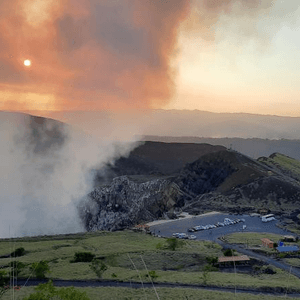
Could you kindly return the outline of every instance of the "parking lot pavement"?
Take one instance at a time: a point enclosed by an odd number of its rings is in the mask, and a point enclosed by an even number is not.
[[[251,217],[248,215],[238,215],[224,214],[220,213],[220,214],[197,216],[191,218],[183,219],[179,219],[172,222],[161,223],[161,224],[150,226],[150,230],[153,234],[162,236],[167,237],[171,237],[173,233],[187,233],[195,235],[198,240],[215,240],[220,236],[232,233],[239,232],[260,232],[273,233],[277,234],[286,235],[288,232],[276,226],[277,220],[265,223],[262,222],[260,217]],[[196,232],[188,232],[188,229],[198,225],[202,225],[202,226],[210,224],[212,225],[218,222],[223,222],[226,217],[232,220],[237,219],[244,219],[246,222],[241,222],[231,225],[198,231]],[[246,228],[243,230],[243,226],[246,225]]]

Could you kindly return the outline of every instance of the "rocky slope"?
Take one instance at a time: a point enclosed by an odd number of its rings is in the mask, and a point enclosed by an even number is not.
[[[235,151],[221,149],[221,151],[213,151],[202,155],[192,163],[188,163],[180,170],[172,174],[166,172],[149,175],[146,167],[144,170],[145,174],[139,169],[136,175],[123,176],[114,178],[107,186],[100,186],[95,189],[81,207],[81,216],[87,229],[92,230],[98,229],[115,230],[130,226],[139,223],[156,219],[165,216],[173,216],[174,211],[180,210],[196,214],[211,210],[218,210],[236,213],[267,211],[283,215],[294,214],[300,209],[300,187],[299,182],[277,166],[276,168],[269,163],[264,163],[262,159],[256,161]],[[123,165],[130,164],[130,158],[126,163],[126,158],[123,158]],[[118,164],[119,172],[122,171],[121,164]],[[155,166],[155,160],[152,155],[152,160]],[[295,164],[300,163],[295,160]]]
[[[148,182],[139,184],[129,180],[127,176],[122,176],[113,179],[111,185],[97,188],[91,193],[87,197],[81,204],[79,208],[81,218],[87,230],[116,230],[125,228],[141,222],[154,220],[160,217],[167,216],[172,216],[175,208],[182,206],[182,193],[177,185],[167,180],[156,179]]]

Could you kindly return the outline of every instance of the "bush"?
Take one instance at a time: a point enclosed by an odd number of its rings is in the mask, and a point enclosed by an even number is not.
[[[178,238],[173,237],[172,238],[168,238],[166,242],[167,242],[167,249],[174,251],[177,249],[175,248],[181,247],[184,243],[184,241],[180,240],[176,239]]]
[[[70,261],[73,262],[92,262],[93,258],[94,260],[95,255],[90,252],[76,252],[74,256],[74,260]]]
[[[25,255],[25,251],[26,252],[24,248],[23,247],[19,247],[21,248],[18,248],[13,252],[11,254],[12,257],[19,257]]]
[[[91,269],[95,272],[98,278],[102,278],[103,273],[108,269],[107,266],[104,264],[105,263],[96,259],[95,258],[92,262],[91,266],[90,264]]]
[[[17,261],[14,261],[10,262],[10,267],[12,268],[11,271],[11,276],[19,276],[20,272],[25,268],[25,264],[21,262]]]
[[[48,265],[48,262],[44,261],[39,261],[41,262],[36,262],[31,265],[30,269],[34,271],[36,277],[40,279],[42,279],[46,277],[45,274],[50,272],[50,269]]]
[[[76,291],[74,287],[63,288],[57,289],[59,288],[54,287],[52,281],[49,282],[45,284],[40,284],[35,288],[36,292],[25,298],[22,300],[47,300],[51,299],[70,300],[90,300],[88,296],[87,296],[85,292],[81,292],[77,290]]]
[[[210,257],[206,257],[206,261],[211,265],[213,266],[217,264],[218,262],[218,257],[212,256],[208,256]]]
[[[0,299],[7,290],[6,286],[9,282],[9,277],[8,277],[6,272],[4,270],[0,270]]]
[[[158,277],[158,276],[155,271],[149,271],[149,275],[152,279],[153,280]]]
[[[223,251],[224,256],[234,256],[234,254],[235,250],[231,249],[227,249]]]

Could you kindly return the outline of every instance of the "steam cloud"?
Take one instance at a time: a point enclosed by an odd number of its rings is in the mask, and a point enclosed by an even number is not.
[[[1,196],[0,201],[1,208],[0,213],[0,237],[16,236],[29,235],[66,233],[84,231],[78,216],[77,202],[91,190],[93,181],[91,169],[95,167],[101,167],[105,162],[113,161],[114,157],[126,154],[134,144],[122,142],[117,148],[112,141],[99,141],[93,137],[74,130],[62,123],[52,120],[20,114],[2,113],[0,115],[0,131],[1,145],[0,150],[1,160],[0,183]]]
[[[223,39],[231,38],[234,32],[245,38],[257,36],[256,23],[261,16],[270,19],[270,28],[276,29],[282,17],[297,9],[298,4],[289,5],[283,12],[277,12],[279,17],[272,18],[268,15],[278,1],[266,0],[221,0],[217,1],[205,0],[104,0],[100,1],[94,0],[14,0],[0,2],[0,39],[2,46],[0,50],[0,87],[7,93],[1,109],[10,110],[40,109],[61,110],[78,110],[111,109],[160,107],[170,100],[174,92],[174,79],[177,70],[171,65],[179,50],[177,42],[179,31],[184,29],[186,34],[195,34],[207,40],[214,40],[216,27],[224,26]],[[24,59],[32,59],[32,67],[26,68],[23,64]],[[34,93],[24,99],[24,93]],[[266,40],[267,33],[260,40]],[[33,96],[37,97],[35,101],[31,100]]]

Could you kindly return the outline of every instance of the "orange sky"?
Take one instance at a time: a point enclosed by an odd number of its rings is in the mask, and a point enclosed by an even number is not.
[[[1,40],[5,47],[1,49],[0,58],[2,63],[0,84],[1,88],[0,108],[10,110],[41,110],[121,108],[131,106],[144,108],[150,106],[152,102],[162,104],[167,102],[173,91],[172,71],[169,66],[177,40],[177,29],[179,24],[189,13],[189,2],[180,0],[166,1],[144,1],[124,0],[120,1],[56,0],[15,0],[8,3],[2,2],[0,9],[2,13],[0,24]],[[31,66],[24,66],[24,60],[31,60]]]
[[[203,0],[101,0],[13,0],[0,2],[0,41],[2,46],[0,50],[0,109],[21,111],[40,110],[83,110],[164,108],[169,109],[195,109],[222,112],[244,112],[300,116],[298,84],[299,38],[298,24],[299,6],[298,1],[292,0],[287,4],[281,1]],[[26,59],[32,61],[30,66],[23,65]]]

